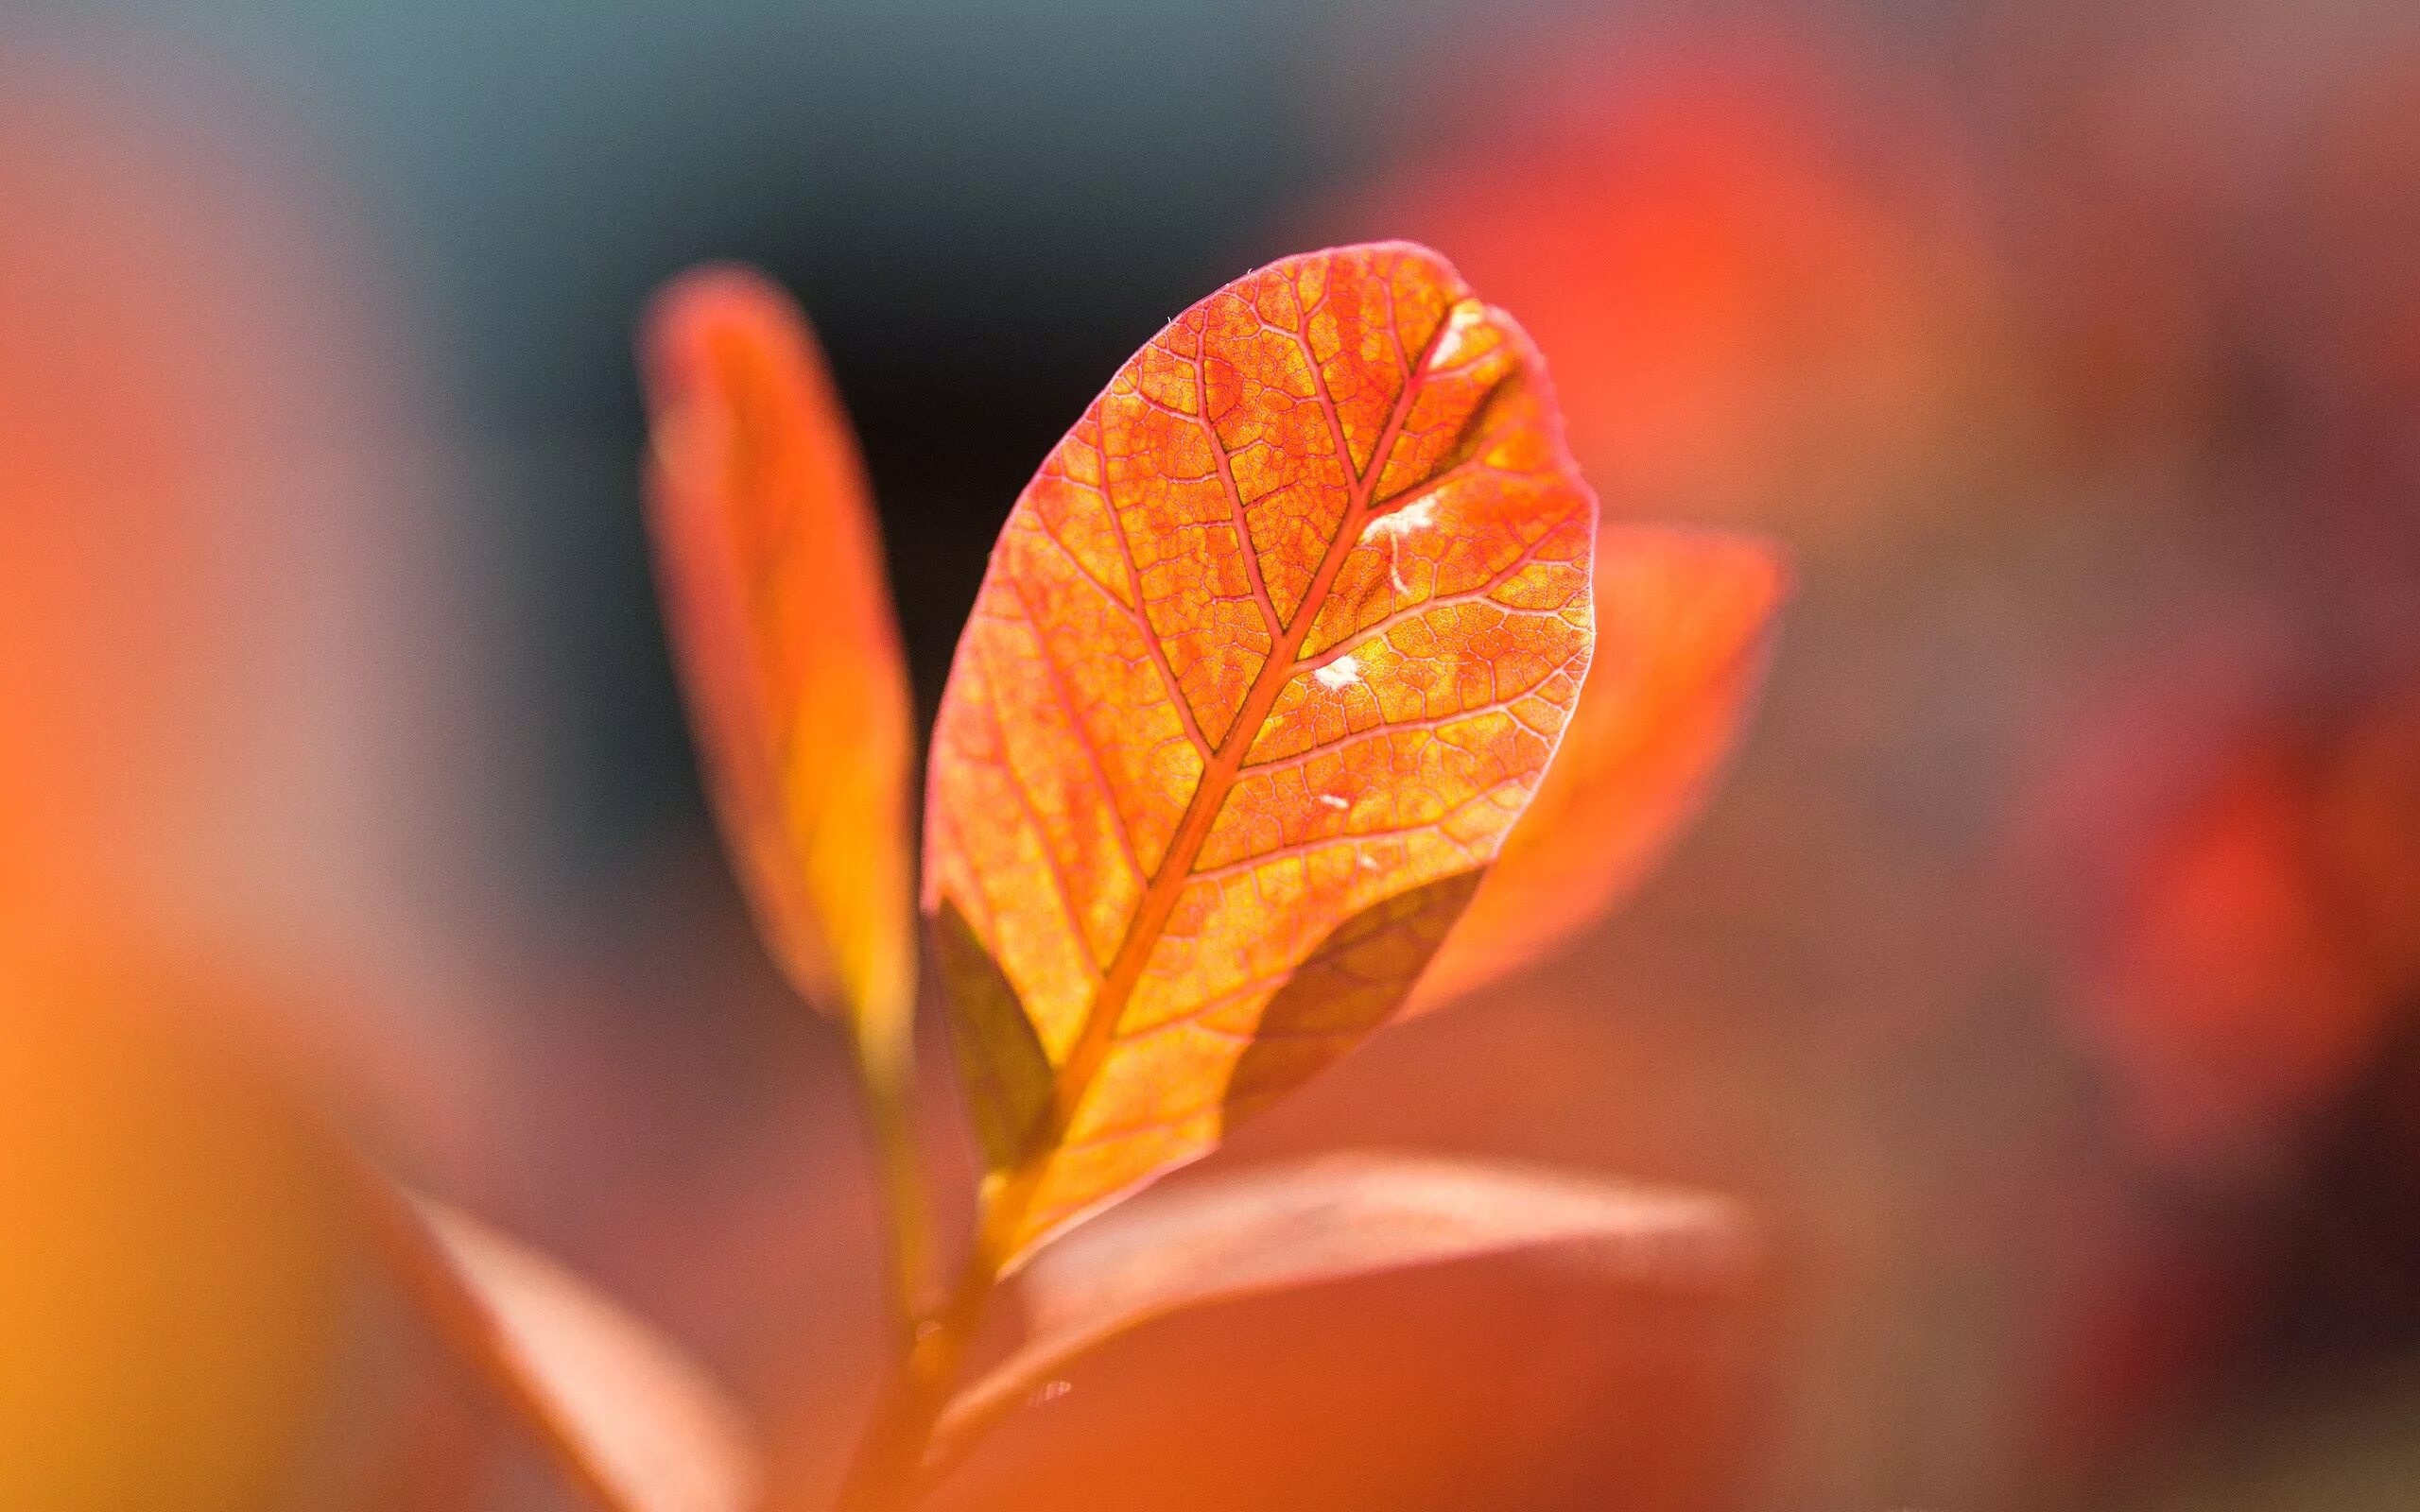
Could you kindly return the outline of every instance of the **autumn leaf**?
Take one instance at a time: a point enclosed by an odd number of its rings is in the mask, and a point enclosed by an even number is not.
[[[409,1194],[364,1170],[358,1180],[376,1238],[401,1285],[455,1353],[538,1435],[550,1459],[604,1512],[746,1512],[755,1502],[760,1475],[738,1416],[716,1387],[662,1337],[555,1262],[445,1204]]]
[[[1425,1012],[1540,956],[1607,914],[1702,806],[1716,773],[1734,745],[1762,672],[1789,575],[1776,548],[1753,537],[1621,523],[1607,524],[1599,535],[1595,589],[1599,644],[1590,679],[1545,780],[1466,911],[1418,984],[1406,1013]]]
[[[876,524],[853,436],[804,317],[775,285],[743,268],[707,267],[679,278],[658,298],[648,321],[643,350],[653,415],[649,502],[663,597],[713,803],[764,940],[798,991],[841,1022],[860,1069],[884,1198],[895,1327],[909,1330],[923,1298],[930,1241],[913,1115],[916,935],[910,876],[908,782],[913,762],[911,704]]]
[[[910,702],[876,526],[854,438],[804,318],[778,288],[746,269],[709,266],[674,281],[652,306],[642,345],[653,420],[648,504],[667,618],[717,816],[766,940],[798,989],[820,1007],[883,1024],[906,1019],[914,995],[908,785],[912,751]]]
[[[986,1430],[1084,1355],[1147,1323],[1178,1312],[1293,1288],[1464,1261],[1522,1256],[1551,1260],[1610,1285],[1721,1294],[1740,1287],[1754,1267],[1748,1219],[1734,1202],[1713,1195],[1520,1167],[1418,1156],[1355,1153],[1247,1171],[1153,1196],[1066,1235],[1040,1250],[1008,1287],[1023,1329],[1014,1349],[952,1399],[927,1453],[927,1474],[943,1474]]]
[[[1057,1226],[1215,1146],[1225,1128],[1331,1061],[1395,1010],[1538,785],[1579,694],[1592,645],[1589,570],[1597,507],[1569,461],[1540,358],[1515,322],[1480,301],[1435,252],[1392,242],[1289,257],[1237,281],[1182,314],[1123,368],[1020,496],[997,543],[938,715],[928,780],[925,885],[993,1172],[978,1263],[1006,1265]]]

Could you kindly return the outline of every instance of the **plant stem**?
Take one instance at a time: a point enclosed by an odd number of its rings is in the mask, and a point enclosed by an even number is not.
[[[905,1512],[921,1488],[925,1453],[956,1380],[965,1352],[980,1326],[1052,1153],[1063,1137],[1076,1099],[1063,1089],[1024,1160],[1011,1171],[996,1173],[986,1182],[977,1230],[952,1294],[941,1311],[918,1327],[858,1442],[837,1503],[837,1512]]]
[[[933,1246],[930,1211],[915,1116],[914,1018],[904,1009],[862,1014],[848,1020],[848,1037],[856,1070],[875,1162],[876,1187],[886,1245],[892,1331],[902,1349],[913,1346],[926,1304]]]
[[[995,1287],[997,1267],[988,1246],[977,1244],[945,1305],[917,1334],[883,1393],[855,1452],[837,1503],[837,1512],[904,1512],[918,1491],[925,1451],[953,1385],[965,1352],[982,1320]]]

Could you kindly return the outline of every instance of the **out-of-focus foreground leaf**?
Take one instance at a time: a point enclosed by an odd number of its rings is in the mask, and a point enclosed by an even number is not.
[[[1127,364],[1028,486],[1004,528],[954,666],[933,737],[924,902],[936,919],[977,1115],[992,1164],[984,1260],[1006,1264],[1060,1224],[1216,1145],[1224,1128],[1331,1061],[1394,1011],[1538,785],[1579,694],[1592,642],[1589,576],[1596,502],[1570,464],[1539,356],[1511,318],[1484,304],[1433,251],[1394,242],[1293,256],[1247,276],[1184,312]]]
[[[964,1454],[981,1434],[1076,1360],[1137,1327],[1177,1312],[1281,1290],[1474,1259],[1525,1255],[1571,1268],[1608,1284],[1714,1293],[1738,1289],[1752,1274],[1753,1246],[1748,1220],[1736,1204],[1720,1196],[1520,1167],[1417,1156],[1356,1153],[1257,1169],[1157,1194],[1045,1246],[1009,1284],[1023,1331],[1014,1349],[954,1398],[937,1431],[928,1463],[938,1472]]]
[[[821,1007],[887,1023],[909,1012],[914,957],[908,796],[912,714],[876,524],[853,435],[804,316],[778,288],[748,270],[713,266],[682,277],[660,295],[647,320],[643,353],[652,413],[651,520],[666,615],[715,806],[764,936],[795,986]]]
[[[338,1175],[248,1057],[196,1022],[211,1009],[189,982],[129,959],[140,954],[121,934],[94,949],[28,948],[14,910],[0,916],[0,1501],[16,1512],[92,1512],[142,1506],[236,1512],[289,1503],[346,1386],[352,1232]]]
[[[1596,576],[1598,647],[1589,680],[1547,775],[1476,896],[1416,988],[1407,1013],[1425,1011],[1525,964],[1601,918],[1639,881],[1682,826],[1699,811],[1737,738],[1762,672],[1789,575],[1777,548],[1753,537],[1621,523],[1607,524],[1599,536]]]
[[[366,1391],[358,1289],[382,1266],[441,1340],[527,1423],[565,1473],[611,1512],[745,1512],[756,1493],[755,1457],[716,1389],[666,1343],[558,1266],[446,1208],[408,1197],[352,1152],[320,1105],[322,1063],[293,1033],[298,1017],[281,987],[231,960],[157,952],[119,909],[98,932],[62,909],[35,919],[30,909],[0,911],[0,1501],[36,1512],[167,1505],[235,1512],[284,1504],[356,1504],[364,1465],[354,1415]]]
[[[607,1512],[745,1512],[756,1500],[760,1471],[738,1416],[715,1386],[666,1340],[552,1260],[441,1203],[410,1195],[364,1171],[360,1184],[378,1239],[401,1284],[455,1353],[538,1435],[552,1461]]]

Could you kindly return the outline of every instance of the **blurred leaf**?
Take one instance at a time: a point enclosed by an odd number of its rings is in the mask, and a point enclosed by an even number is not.
[[[2246,1177],[2273,1164],[2278,1145],[2308,1137],[2322,1111],[2349,1093],[2390,1046],[2420,980],[2420,709],[2398,688],[2347,703],[2270,691],[2220,702],[2160,698],[2150,679],[2182,679],[2165,662],[2115,711],[2089,723],[2046,811],[2042,886],[2055,888],[2070,936],[2073,1028],[2116,1082],[2126,1130],[2139,1153],[2174,1169]]]
[[[1587,591],[1595,501],[1570,466],[1538,354],[1512,319],[1479,301],[1436,253],[1393,242],[1290,257],[1239,280],[1184,313],[1127,365],[1028,485],[1003,532],[956,661],[933,739],[926,832],[925,911],[955,911],[997,971],[993,989],[955,992],[956,1012],[1024,1015],[1056,1075],[1051,1096],[982,1110],[977,1123],[1027,1130],[988,1185],[987,1260],[1004,1264],[1057,1226],[1213,1147],[1234,1118],[1327,1063],[1394,1009],[1538,782],[1577,696],[1593,640]],[[975,1077],[977,1103],[1005,1094],[996,1078]],[[1318,993],[1288,991],[1311,965],[1322,978]]]
[[[1675,834],[1699,811],[1737,738],[1765,663],[1789,573],[1776,547],[1751,537],[1613,523],[1599,534],[1596,580],[1598,650],[1588,682],[1547,774],[1464,916],[1420,981],[1407,1012],[1424,1012],[1527,963],[1601,919],[1640,881]]]
[[[767,941],[799,990],[825,1010],[887,1021],[906,1015],[913,999],[908,788],[913,752],[908,692],[878,535],[855,440],[804,317],[776,286],[743,268],[709,267],[683,276],[660,295],[648,318],[643,351],[652,414],[650,514],[668,623],[717,813]]]
[[[406,1194],[366,1172],[367,1204],[396,1277],[450,1347],[530,1427],[559,1468],[608,1512],[743,1512],[754,1503],[761,1476],[740,1418],[717,1388],[668,1342],[557,1263],[442,1203]]]
[[[1025,1326],[1012,1352],[954,1398],[937,1432],[929,1462],[937,1470],[956,1462],[986,1430],[1080,1357],[1144,1324],[1177,1312],[1280,1290],[1473,1259],[1526,1254],[1570,1267],[1608,1283],[1709,1292],[1732,1291],[1747,1280],[1753,1258],[1748,1222],[1735,1203],[1714,1195],[1511,1166],[1412,1156],[1350,1153],[1207,1179],[1133,1205],[1041,1247],[1009,1285]]]
[[[1911,502],[1937,508],[1938,491],[1921,486],[1996,418],[1976,360],[1999,336],[2003,294],[1939,128],[1881,77],[1845,77],[1818,47],[1716,26],[1674,43],[1581,26],[1543,57],[1502,75],[1480,110],[1443,133],[1443,151],[1398,159],[1367,196],[1335,213],[1340,230],[1385,225],[1452,249],[1470,276],[1518,311],[1553,363],[1573,450],[1611,511],[1781,525],[1797,541],[1855,529]]]
[[[15,910],[0,912],[0,1502],[15,1512],[87,1512],[152,1507],[233,1512],[298,1503],[333,1430],[331,1405],[363,1383],[350,1377],[348,1301],[354,1280],[342,1182],[265,1068],[280,1050],[224,1032],[238,1016],[216,987],[150,963],[122,925],[60,951],[26,945]]]

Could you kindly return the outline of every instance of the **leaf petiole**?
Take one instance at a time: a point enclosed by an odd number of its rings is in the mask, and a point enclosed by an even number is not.
[[[901,1349],[912,1347],[928,1305],[933,1246],[930,1201],[921,1156],[915,1110],[916,1086],[913,1013],[902,1010],[849,1016],[845,1027],[875,1162],[876,1198],[885,1235],[892,1332]]]

